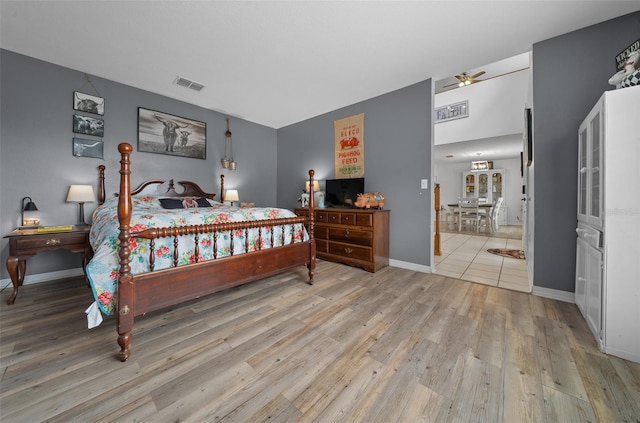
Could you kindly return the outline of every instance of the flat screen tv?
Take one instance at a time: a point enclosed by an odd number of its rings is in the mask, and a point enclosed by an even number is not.
[[[345,208],[355,208],[355,204],[358,194],[364,193],[364,178],[351,178],[347,179],[326,179],[325,196],[325,203],[326,207]]]

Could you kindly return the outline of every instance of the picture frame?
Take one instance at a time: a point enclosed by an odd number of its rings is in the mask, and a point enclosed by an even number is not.
[[[152,153],[199,159],[206,159],[206,123],[191,119],[145,108],[139,106],[138,111],[138,151]]]
[[[77,91],[74,91],[73,104],[73,109],[77,111],[96,114],[103,116],[105,111],[105,99],[101,97],[95,96]]]
[[[104,137],[104,120],[102,119],[86,116],[73,114],[73,132],[78,134],[89,135],[99,137]]]
[[[527,167],[530,167],[533,161],[533,150],[532,127],[532,113],[531,108],[526,108],[524,115],[524,124],[523,139],[524,149],[525,163]]]
[[[468,100],[464,100],[459,102],[439,107],[434,109],[434,123],[439,123],[458,119],[465,118],[469,116],[469,109]]]
[[[73,156],[80,157],[85,157],[102,159],[104,158],[103,154],[104,152],[103,141],[79,138],[73,138]]]

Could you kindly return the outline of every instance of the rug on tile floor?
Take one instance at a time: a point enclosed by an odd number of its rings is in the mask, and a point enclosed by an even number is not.
[[[525,259],[525,257],[524,250],[510,249],[487,249],[488,252],[494,254],[506,257],[514,258],[519,259]]]

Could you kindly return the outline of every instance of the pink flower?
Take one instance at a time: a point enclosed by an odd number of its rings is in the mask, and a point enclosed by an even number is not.
[[[189,258],[189,261],[191,264],[196,263],[195,256],[195,254],[191,254]],[[200,255],[199,253],[198,258],[198,262],[200,262],[204,261],[204,258],[201,253]]]
[[[141,232],[147,229],[147,226],[143,224],[134,224],[130,229],[131,232],[134,233]]]
[[[102,292],[98,297],[98,301],[102,304],[106,305],[110,304],[111,300],[112,300],[113,296],[111,293],[107,292]]]

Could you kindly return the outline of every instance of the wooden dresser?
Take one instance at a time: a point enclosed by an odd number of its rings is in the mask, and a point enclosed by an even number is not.
[[[330,261],[339,262],[360,267],[371,272],[375,272],[389,264],[389,210],[338,209],[324,208],[315,210],[315,220],[314,231],[316,243],[316,254],[318,258]],[[300,216],[308,216],[308,208],[295,208],[295,213]]]

